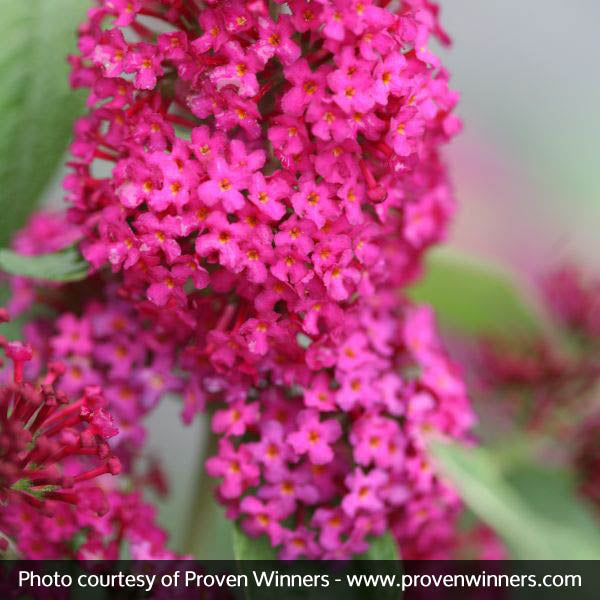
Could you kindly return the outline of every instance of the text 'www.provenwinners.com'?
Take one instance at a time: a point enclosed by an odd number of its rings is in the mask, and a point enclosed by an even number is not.
[[[177,571],[159,574],[105,573],[83,573],[76,576],[56,572],[41,575],[32,571],[19,571],[19,587],[50,588],[137,588],[148,592],[157,588],[247,588],[251,587],[268,588],[323,588],[345,586],[352,588],[399,588],[404,591],[413,588],[522,588],[543,587],[548,588],[573,587],[582,587],[582,575],[556,574],[537,575],[529,574],[494,574],[483,571],[475,574],[361,574],[346,573],[338,575],[324,574],[293,574],[272,570],[253,570],[248,573],[210,574],[193,571]]]

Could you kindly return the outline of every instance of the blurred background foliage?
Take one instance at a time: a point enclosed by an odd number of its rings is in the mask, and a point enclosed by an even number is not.
[[[3,0],[0,15],[0,74],[2,78],[0,89],[0,179],[3,209],[0,214],[0,244],[5,245],[14,230],[24,224],[26,218],[48,188],[62,160],[71,131],[73,119],[83,108],[84,96],[70,90],[68,80],[69,66],[64,57],[75,48],[74,30],[85,14],[87,1],[83,0]]]
[[[600,81],[596,76],[600,39],[596,34],[600,5],[593,0],[582,0],[568,7],[558,0],[506,0],[502,3],[442,0],[443,22],[456,41],[451,51],[440,50],[462,95],[460,111],[467,128],[447,151],[460,209],[446,247],[430,253],[424,278],[408,292],[415,300],[432,304],[449,339],[501,338],[510,342],[533,339],[542,332],[555,337],[535,290],[537,277],[568,259],[592,267],[597,255],[597,230],[600,218],[599,118]],[[69,90],[66,54],[75,48],[74,31],[89,3],[85,0],[3,0],[0,22],[0,245],[5,246],[36,205],[61,206],[61,169],[73,121],[83,109],[83,98]],[[599,526],[585,504],[575,494],[572,474],[561,468],[540,464],[540,441],[514,432],[490,436],[497,424],[483,412],[478,432],[485,445],[475,450],[433,442],[431,448],[443,473],[454,482],[470,510],[500,534],[514,558],[600,558]],[[193,550],[200,558],[255,558],[267,551],[229,528],[201,473],[207,429],[206,421],[184,428],[180,422],[177,401],[163,401],[150,419],[150,448],[169,474],[172,494],[161,506],[161,520],[174,537],[174,548]],[[22,266],[18,258],[0,250],[0,267],[6,271],[75,274],[80,266],[72,254]],[[373,550],[372,556],[390,556],[390,541],[384,538]]]

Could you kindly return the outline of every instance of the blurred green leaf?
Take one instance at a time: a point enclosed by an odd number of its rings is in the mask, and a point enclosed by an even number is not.
[[[281,597],[282,590],[275,587],[255,586],[252,572],[257,566],[269,571],[274,567],[273,563],[257,563],[253,561],[275,561],[277,556],[266,535],[256,538],[251,538],[241,531],[238,525],[234,523],[232,531],[235,560],[242,561],[252,561],[238,563],[239,570],[248,576],[251,585],[245,590],[248,600],[276,600]],[[368,552],[356,557],[353,562],[340,563],[340,569],[335,572],[336,577],[342,578],[348,573],[370,576],[382,573],[401,577],[402,567],[392,535],[389,532],[373,540]],[[373,590],[369,588],[350,589],[343,586],[334,588],[325,587],[285,589],[285,599],[296,600],[305,600],[309,598],[316,600],[365,600],[375,597]],[[295,574],[314,576],[314,567],[311,563],[299,560],[289,564],[293,565],[291,570]],[[377,598],[384,600],[390,599],[399,600],[403,594],[395,588],[377,589]],[[281,571],[285,572],[286,568],[285,562]],[[325,568],[322,573],[326,573],[330,570]]]
[[[75,30],[89,5],[88,0],[3,0],[0,21],[0,76],[2,83],[0,90],[0,226],[0,245],[5,245],[14,230],[22,225],[34,207],[62,159],[70,135],[73,120],[80,111],[83,103],[81,94],[69,90],[67,54],[75,49]]]
[[[237,560],[273,560],[277,559],[276,552],[265,535],[258,538],[251,538],[244,533],[237,524],[233,526],[233,539],[234,555]],[[400,560],[396,544],[391,533],[388,532],[372,540],[368,551],[355,558],[362,560]]]
[[[8,249],[0,249],[0,270],[10,274],[34,278],[47,281],[75,281],[83,279],[87,276],[89,265],[81,256],[75,246],[71,246],[57,252],[34,256],[26,256],[18,254]]]
[[[22,318],[12,319],[8,322],[0,323],[0,336],[2,336],[9,340],[19,339],[21,336],[22,322]],[[10,298],[10,289],[6,282],[0,282],[0,307],[5,308]]]
[[[240,528],[238,524],[233,524],[232,529],[233,546],[234,554],[236,560],[277,560],[276,550],[271,545],[269,540],[265,534],[257,538],[252,538],[246,535]]]
[[[453,330],[469,334],[519,337],[532,335],[539,332],[541,328],[540,319],[535,310],[518,292],[513,281],[494,266],[473,261],[470,257],[444,249],[430,252],[427,260],[423,279],[409,288],[408,293],[413,300],[430,304],[434,307],[441,324]]]
[[[212,417],[208,414],[197,415],[196,421],[200,429],[198,438],[201,442],[199,467],[196,472],[196,480],[193,485],[192,492],[191,510],[189,515],[186,519],[184,546],[185,553],[193,555],[197,560],[230,560],[234,559],[233,538],[233,528],[230,520],[226,519],[224,506],[215,501],[215,489],[218,485],[216,480],[210,477],[201,466],[207,458],[218,454],[218,437],[212,434],[210,423]]]
[[[368,550],[355,558],[362,560],[388,560],[399,561],[400,559],[396,542],[390,532],[386,532],[384,535],[374,538],[371,542]]]
[[[533,560],[562,559],[600,559],[600,529],[588,506],[576,495],[572,478],[565,470],[542,466],[533,461],[518,443],[514,445],[519,451],[512,451],[510,447],[491,450],[484,448],[467,448],[461,445],[436,442],[430,447],[443,472],[455,486],[468,507],[492,528],[504,540],[511,552],[513,558]]]

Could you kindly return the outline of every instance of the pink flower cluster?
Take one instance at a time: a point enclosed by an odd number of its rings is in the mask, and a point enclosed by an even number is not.
[[[219,494],[232,515],[244,518],[243,526],[251,535],[267,531],[275,544],[284,543],[283,557],[304,554],[343,557],[366,550],[365,537],[392,527],[403,546],[404,556],[443,556],[454,535],[451,515],[459,507],[455,497],[438,482],[426,458],[424,434],[432,428],[458,437],[469,427],[471,419],[461,382],[439,346],[430,309],[401,306],[395,294],[381,294],[367,305],[347,310],[345,324],[336,328],[336,338],[312,355],[309,346],[305,357],[317,372],[303,385],[259,381],[248,389],[244,380],[228,386],[228,379],[214,372],[189,385],[183,417],[189,418],[197,406],[190,399],[190,389],[200,384],[212,406],[228,401],[227,408],[217,409],[212,420],[215,432],[223,436],[219,456],[208,461],[208,472],[224,478]],[[44,359],[59,355],[65,366],[63,389],[75,394],[90,384],[102,386],[121,433],[113,439],[130,476],[132,457],[143,441],[142,418],[164,392],[181,390],[184,381],[172,375],[178,353],[167,329],[143,327],[145,311],[136,313],[129,303],[114,298],[114,286],[88,279],[80,284],[68,284],[53,291],[53,303],[59,318],[37,318],[26,325],[26,336],[39,347],[27,373],[37,377]],[[308,529],[281,525],[283,520],[303,515],[304,509],[315,513],[309,522],[319,534],[317,543]],[[181,357],[185,369],[193,369],[192,352]],[[249,484],[255,486],[254,494],[239,501]]]
[[[47,320],[41,319],[32,321],[25,327],[28,339],[38,339],[41,348],[51,356],[61,360],[67,369],[60,382],[60,389],[73,394],[90,385],[102,385],[104,395],[119,426],[119,433],[115,440],[117,447],[124,451],[139,449],[144,444],[145,432],[141,420],[158,402],[165,394],[180,391],[182,382],[173,375],[176,340],[169,338],[160,331],[145,328],[128,303],[112,298],[107,300],[91,300],[85,304],[80,316],[66,310],[56,318],[50,331]]]
[[[488,403],[499,416],[497,420],[527,433],[560,440],[554,459],[568,465],[576,472],[580,491],[600,512],[600,413],[597,407],[598,386],[600,382],[600,278],[591,276],[571,263],[557,268],[539,279],[555,335],[549,336],[542,330],[532,339],[518,337],[510,341],[485,340],[470,356],[472,371],[476,376],[473,383],[481,388],[480,397],[489,399]]]
[[[427,0],[405,0],[393,11],[371,1],[292,0],[286,4],[212,0],[204,5],[171,0],[99,0],[78,32],[80,55],[71,58],[73,86],[90,88],[89,113],[77,122],[70,175],[65,180],[70,219],[82,235],[81,250],[93,267],[105,300],[68,313],[63,306],[49,345],[79,370],[78,384],[93,384],[99,370],[117,417],[132,424],[161,395],[150,388],[158,375],[166,388],[183,391],[185,420],[209,403],[214,409],[213,430],[220,438],[217,455],[207,461],[207,472],[222,479],[217,497],[250,536],[266,533],[282,557],[344,558],[368,549],[368,539],[392,529],[406,557],[443,557],[458,499],[439,482],[426,457],[426,431],[464,437],[473,420],[461,381],[439,344],[430,309],[410,306],[396,291],[419,272],[421,252],[442,238],[454,204],[438,150],[461,126],[452,111],[458,95],[448,88],[448,75],[427,45],[430,34],[447,41],[437,21],[437,7]],[[119,397],[122,382],[136,386],[135,403]],[[100,270],[108,264],[113,270],[112,280]],[[174,380],[174,366],[187,374]]]
[[[84,505],[74,506],[50,499],[46,503],[51,514],[41,512],[24,500],[16,499],[0,510],[0,529],[7,537],[0,540],[5,542],[2,549],[16,551],[20,556],[29,560],[79,559],[84,560],[115,560],[123,557],[125,547],[134,560],[152,560],[175,559],[178,555],[166,549],[167,534],[156,522],[156,510],[152,505],[144,501],[139,491],[123,491],[103,481],[102,487],[87,488],[83,485],[78,488],[91,499],[95,492],[101,492],[105,512],[100,515]],[[15,546],[9,548],[7,539]]]
[[[59,363],[50,364],[46,375],[37,386],[30,384],[24,377],[24,366],[33,356],[32,348],[19,342],[8,342],[2,338],[1,343],[6,355],[13,362],[13,382],[0,387],[0,532],[11,537],[17,537],[19,544],[29,547],[32,540],[19,529],[18,516],[22,511],[53,518],[68,506],[75,506],[82,511],[90,511],[98,517],[108,512],[108,502],[99,487],[86,487],[86,483],[109,473],[116,476],[121,470],[120,461],[111,453],[107,440],[117,433],[112,417],[105,409],[105,403],[98,388],[86,388],[78,400],[71,403],[65,394],[56,390],[55,383],[64,374],[64,366]],[[0,536],[0,551],[6,550],[8,545],[7,537]],[[1,310],[0,321],[9,320],[6,311]]]
[[[129,478],[138,488],[150,484],[162,493],[165,484],[154,466],[145,474],[134,472],[131,461],[144,433],[138,420],[165,390],[166,377],[173,379],[166,367],[164,385],[155,384],[161,377],[161,369],[128,362],[120,352],[113,362],[115,344],[126,344],[127,349],[144,347],[122,337],[132,331],[131,308],[123,303],[103,306],[95,300],[79,319],[66,312],[56,322],[41,318],[26,324],[26,338],[41,345],[33,347],[17,342],[2,342],[6,355],[14,364],[13,383],[5,382],[0,390],[0,552],[11,550],[28,559],[54,559],[74,557],[89,559],[118,559],[126,542],[133,559],[177,558],[165,546],[167,534],[155,524],[155,509],[144,502],[140,493],[122,491],[117,483],[106,480],[104,476],[120,474],[124,465]],[[46,219],[44,215],[38,215],[31,221],[33,230]],[[23,279],[13,278],[13,290],[22,290]],[[60,223],[60,219],[50,215],[49,225]],[[109,336],[110,342],[103,343],[103,336]],[[3,310],[0,317],[9,319]],[[143,340],[138,331],[137,343]],[[68,397],[80,398],[73,403]],[[116,453],[126,460],[123,464]]]
[[[169,331],[150,326],[144,316],[135,311],[130,303],[117,297],[115,284],[100,277],[87,278],[84,283],[60,284],[45,282],[42,287],[39,281],[22,277],[11,277],[11,301],[8,307],[13,317],[26,313],[35,305],[41,305],[52,312],[28,320],[24,327],[24,337],[36,350],[24,368],[28,377],[33,380],[39,378],[45,365],[51,361],[59,361],[62,366],[61,376],[55,384],[57,390],[68,395],[80,395],[91,386],[100,387],[118,427],[113,446],[126,465],[144,443],[145,435],[142,419],[158,402],[163,395],[180,391],[183,382],[173,374],[179,339]],[[13,246],[24,254],[35,255],[62,248],[72,239],[80,237],[65,220],[65,215],[39,212],[19,233]],[[52,235],[37,238],[38,230],[45,225]],[[32,240],[26,247],[25,240]]]
[[[565,265],[543,278],[542,287],[548,304],[554,315],[562,325],[572,329],[577,335],[596,339],[600,338],[600,277],[586,277],[582,271],[573,265]]]
[[[253,336],[254,318],[268,324],[276,319],[274,308],[282,300],[291,314],[307,313],[300,327],[295,321],[264,334],[265,343],[253,342],[251,353],[262,358],[271,338],[291,338],[297,329],[318,337],[320,332],[306,295],[322,305],[323,319],[338,319],[340,305],[374,293],[379,286],[401,284],[413,273],[421,250],[441,237],[454,204],[436,150],[460,125],[451,111],[458,96],[448,88],[446,72],[425,45],[430,32],[439,32],[434,9],[427,1],[404,2],[398,15],[371,3],[295,2],[270,7],[278,14],[274,20],[262,2],[246,5],[238,1],[200,9],[195,4],[149,1],[130,4],[100,1],[80,30],[80,57],[73,57],[73,85],[91,87],[90,113],[77,122],[71,174],[65,181],[73,219],[82,225],[84,254],[96,268],[109,262],[132,294],[181,313],[184,320],[198,320],[187,307],[189,296],[209,290],[220,296],[236,295],[251,298],[240,327]],[[113,163],[110,178],[96,175],[101,163]],[[172,30],[157,35],[151,28]]]
[[[97,387],[86,387],[77,401],[71,403],[67,396],[55,388],[55,382],[64,375],[65,366],[60,363],[52,363],[39,385],[32,385],[24,379],[24,366],[33,356],[32,348],[19,342],[10,342],[0,339],[6,355],[13,362],[13,383],[0,387],[0,501],[4,506],[17,498],[42,511],[46,511],[46,500],[55,500],[77,505],[89,499],[78,494],[74,486],[108,473],[115,475],[121,471],[120,461],[111,453],[107,441],[117,433],[112,416],[105,409],[106,403]],[[107,511],[101,503],[102,498],[92,497],[90,506],[100,513]],[[69,462],[75,460],[75,473],[68,472]],[[0,319],[7,320],[6,311],[1,310]]]
[[[229,390],[227,406],[214,412],[212,429],[222,436],[218,455],[207,461],[207,473],[224,479],[218,489],[219,500],[226,504],[230,518],[240,518],[244,531],[253,536],[266,533],[274,546],[282,545],[280,557],[345,558],[368,550],[367,538],[392,529],[403,548],[403,557],[442,557],[454,535],[452,517],[459,504],[451,492],[441,484],[427,458],[426,443],[427,431],[436,430],[452,436],[463,436],[473,422],[461,380],[439,347],[430,309],[406,306],[396,309],[397,297],[378,295],[379,304],[359,305],[346,311],[343,324],[335,328],[335,337],[312,353],[310,346],[305,357],[313,371],[297,386],[259,384],[249,392]]]

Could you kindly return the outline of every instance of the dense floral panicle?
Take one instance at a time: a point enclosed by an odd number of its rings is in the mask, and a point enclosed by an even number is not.
[[[64,375],[65,367],[62,363],[51,363],[46,374],[37,383],[29,383],[24,374],[24,366],[33,356],[32,348],[19,342],[8,342],[2,338],[1,344],[7,357],[13,364],[13,381],[0,386],[0,496],[2,519],[9,519],[20,504],[24,503],[46,515],[52,514],[51,503],[61,502],[94,510],[98,514],[104,514],[108,508],[105,498],[85,484],[105,474],[117,475],[121,470],[121,462],[111,452],[107,441],[119,432],[111,415],[105,408],[106,403],[98,387],[86,387],[75,401],[70,401],[66,394],[58,391],[56,383]],[[8,318],[5,310],[0,316]]]
[[[427,2],[404,2],[396,13],[370,3],[296,2],[280,5],[229,3],[201,7],[150,0],[132,4],[126,20],[114,2],[100,0],[80,30],[80,57],[73,57],[73,85],[91,87],[90,113],[78,121],[71,172],[65,181],[73,220],[82,226],[85,256],[97,267],[110,262],[141,295],[162,306],[184,307],[187,291],[211,289],[225,276],[264,289],[271,274],[300,299],[309,285],[334,303],[346,302],[384,283],[400,284],[413,274],[420,252],[441,237],[454,205],[436,148],[456,131],[457,118],[450,113],[458,96],[447,87],[448,76],[425,46],[430,33],[440,34],[435,7]],[[96,176],[96,162],[113,163],[111,177]],[[187,265],[204,275],[172,272],[176,265]],[[297,221],[296,227],[285,244],[278,234]],[[320,246],[334,234],[338,240],[335,248]],[[365,245],[371,247],[367,257],[361,251]]]
[[[206,464],[210,474],[224,478],[217,494],[252,536],[266,531],[283,556],[344,557],[367,548],[366,538],[392,527],[402,543],[410,538],[416,553],[427,551],[418,539],[430,515],[447,515],[456,501],[441,489],[425,458],[423,429],[434,428],[448,435],[464,436],[472,420],[461,382],[438,344],[429,311],[399,307],[394,290],[418,273],[422,251],[442,238],[454,204],[438,150],[461,126],[452,112],[458,96],[448,88],[448,75],[427,45],[431,34],[448,41],[437,21],[437,7],[426,0],[403,1],[393,11],[371,2],[212,2],[205,4],[144,0],[128,4],[99,0],[79,30],[79,56],[71,58],[73,86],[90,88],[89,111],[76,125],[70,173],[65,180],[70,219],[83,233],[82,251],[96,270],[110,265],[119,288],[112,292],[135,307],[136,315],[179,342],[143,371],[149,379],[157,367],[165,374],[177,365],[184,374],[184,420],[189,420],[210,401],[217,406],[212,427],[221,438],[218,455]],[[312,519],[313,508],[334,511],[342,524],[337,537]],[[54,342],[67,352],[83,352],[86,347],[60,338]]]

